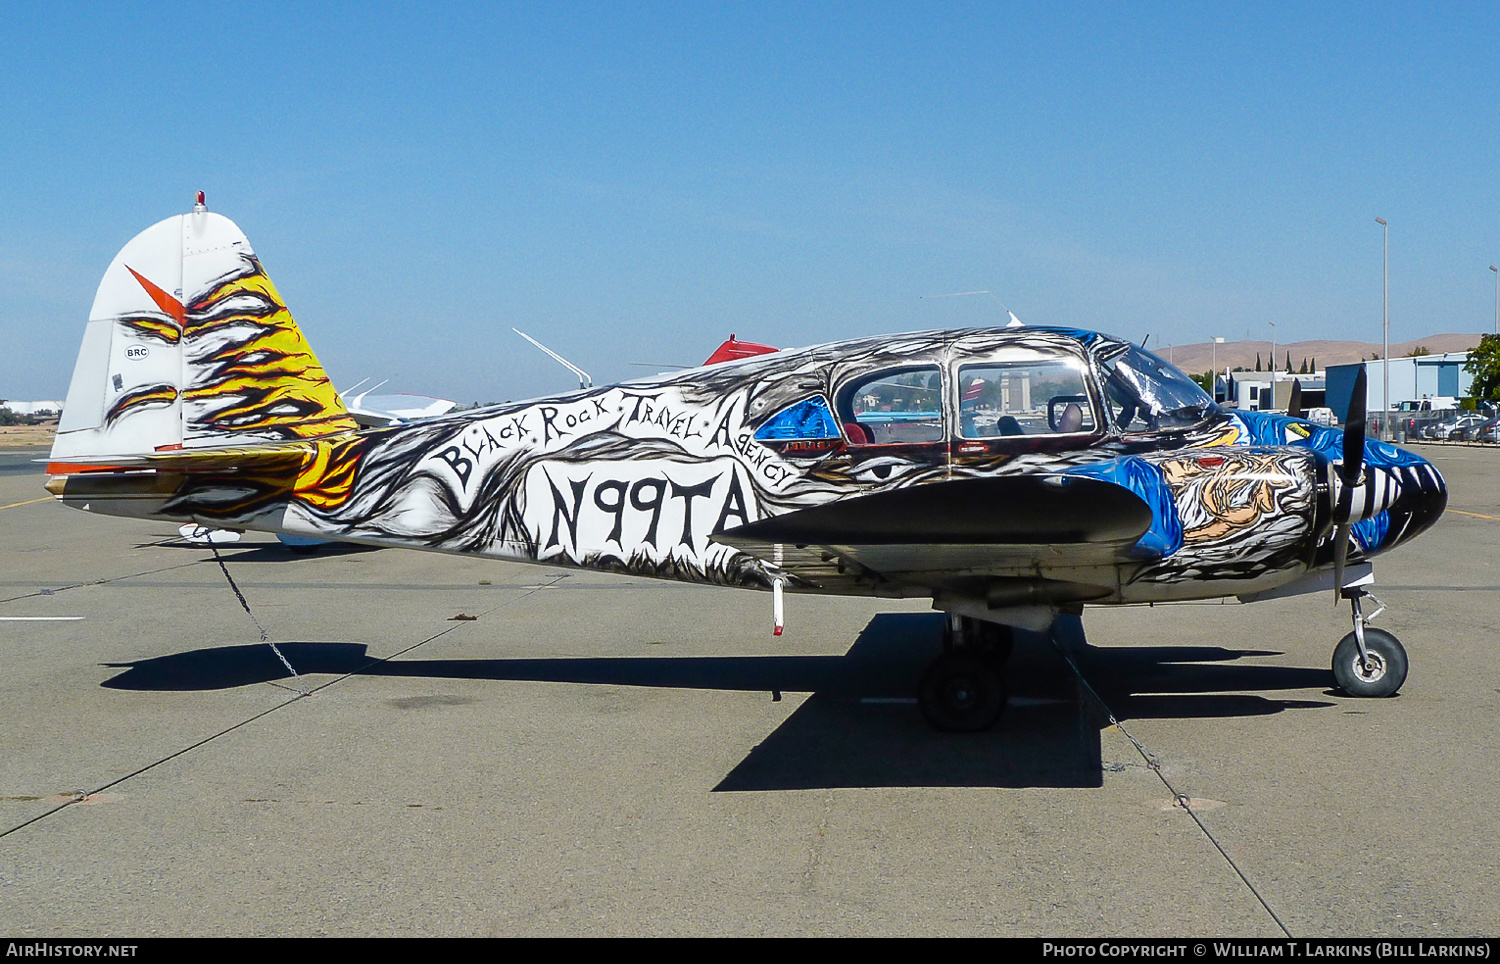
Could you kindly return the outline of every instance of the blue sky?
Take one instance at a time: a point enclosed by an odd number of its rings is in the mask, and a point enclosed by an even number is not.
[[[568,389],[571,376],[509,331],[524,329],[606,382],[650,373],[629,362],[697,364],[728,334],[788,347],[881,332],[996,323],[1004,315],[989,297],[923,299],[924,295],[989,288],[1026,322],[1092,327],[1161,344],[1276,335],[1278,340],[1381,337],[1381,215],[1391,223],[1391,340],[1492,328],[1500,245],[1500,29],[1493,4],[830,4],[766,3],[390,5],[8,5],[0,59],[0,398],[62,397],[97,281],[115,252],[140,229],[189,207],[195,189],[245,231],[337,385],[390,377],[388,388],[490,402]]]

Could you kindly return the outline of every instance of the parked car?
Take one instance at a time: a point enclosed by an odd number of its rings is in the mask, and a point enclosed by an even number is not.
[[[1477,426],[1486,420],[1484,416],[1473,412],[1462,414],[1428,426],[1424,431],[1424,437],[1436,440],[1453,440],[1463,437],[1460,433],[1467,429]]]
[[[1450,438],[1474,441],[1492,442],[1500,442],[1500,415],[1483,420],[1477,424],[1455,430]]]

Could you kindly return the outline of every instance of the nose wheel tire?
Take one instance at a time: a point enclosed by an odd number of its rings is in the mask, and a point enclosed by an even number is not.
[[[1361,660],[1356,635],[1352,631],[1340,641],[1334,652],[1332,667],[1336,683],[1347,694],[1354,697],[1375,698],[1393,696],[1404,683],[1408,670],[1408,660],[1403,646],[1393,634],[1367,626],[1364,630],[1364,641],[1369,660]]]
[[[919,708],[930,724],[940,730],[951,732],[981,732],[993,726],[1004,712],[1007,695],[1003,679],[994,661],[966,653],[950,652],[936,658],[923,675],[919,692]]]

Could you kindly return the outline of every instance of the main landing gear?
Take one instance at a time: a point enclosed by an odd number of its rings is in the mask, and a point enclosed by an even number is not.
[[[953,732],[978,732],[990,729],[1005,711],[1007,695],[1002,669],[1012,650],[1013,636],[1010,627],[950,614],[944,632],[943,653],[930,664],[921,679],[918,702],[924,716],[936,729]]]
[[[1385,607],[1370,593],[1359,586],[1343,588],[1342,595],[1352,603],[1353,631],[1341,639],[1334,652],[1332,667],[1337,685],[1352,697],[1385,697],[1394,695],[1405,681],[1408,669],[1408,660],[1403,646],[1393,634],[1367,626],[1369,622],[1383,612]],[[1374,600],[1378,608],[1368,616],[1363,615],[1361,601],[1366,595]]]

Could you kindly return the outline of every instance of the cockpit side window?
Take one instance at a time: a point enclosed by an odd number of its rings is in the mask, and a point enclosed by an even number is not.
[[[884,371],[862,379],[840,393],[840,411],[845,423],[844,428],[851,444],[894,444],[936,442],[945,438],[942,404],[943,395],[941,372],[937,366],[922,366]]]
[[[1018,436],[1088,434],[1099,431],[1087,386],[1086,368],[1081,358],[1029,352],[1014,358],[961,365],[958,370],[959,436],[968,439],[991,439]]]

